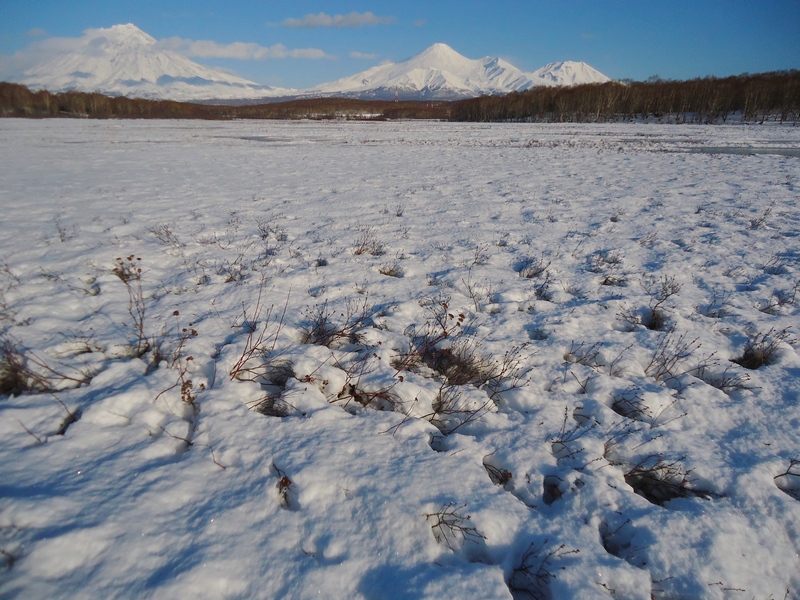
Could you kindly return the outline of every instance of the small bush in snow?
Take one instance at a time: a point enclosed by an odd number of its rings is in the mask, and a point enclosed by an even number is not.
[[[513,475],[508,469],[495,465],[489,460],[489,456],[487,454],[482,461],[483,465],[491,481],[496,485],[503,487],[513,479]]]
[[[149,232],[161,242],[166,245],[170,245],[176,248],[182,247],[173,229],[173,226],[169,224],[163,224],[149,228]]]
[[[262,304],[262,298],[265,284],[261,284],[254,309],[249,309],[243,305],[241,318],[234,324],[234,328],[241,327],[247,334],[244,348],[239,358],[230,370],[229,374],[231,380],[237,379],[252,381],[264,376],[264,371],[268,364],[267,356],[276,349],[278,337],[282,329],[288,304],[288,298],[279,317],[273,315],[274,305],[264,311]]]
[[[392,261],[392,263],[380,266],[378,270],[380,274],[391,277],[402,278],[404,274],[402,268],[399,264],[398,260]]]
[[[369,254],[375,256],[379,256],[384,254],[384,245],[379,241],[373,227],[358,227],[359,235],[354,242],[353,253],[355,255]]]
[[[638,325],[643,325],[649,329],[659,331],[665,329],[667,322],[663,307],[666,301],[680,292],[682,284],[678,283],[673,276],[664,275],[657,279],[652,277],[645,278],[639,283],[650,298],[647,309],[642,311],[626,306],[617,315],[621,320],[627,323],[633,328]]]
[[[735,390],[746,389],[753,389],[749,384],[751,378],[749,374],[735,370],[732,365],[728,365],[722,372],[712,372],[707,368],[703,368],[699,369],[695,376],[704,382],[728,394]]]
[[[296,377],[291,361],[271,359],[264,364],[263,368],[259,374],[259,379],[266,394],[254,402],[248,403],[248,408],[265,416],[280,417],[286,417],[298,413],[297,409],[283,398],[283,394],[290,379]]]
[[[375,362],[381,360],[377,355],[367,350],[354,360],[350,366],[346,368],[337,362],[336,366],[342,369],[345,373],[345,382],[341,390],[330,402],[339,402],[346,409],[352,400],[361,406],[383,411],[390,411],[399,408],[400,402],[396,395],[392,390],[403,379],[392,379],[391,383],[380,385],[368,380],[370,375],[375,369]]]
[[[782,330],[777,332],[773,328],[765,333],[757,333],[748,338],[743,355],[739,358],[732,361],[745,368],[753,370],[757,369],[772,362],[781,343],[785,341],[789,341],[789,332],[788,327]]]
[[[662,308],[665,302],[673,296],[678,294],[682,288],[682,284],[678,283],[673,276],[662,275],[659,279],[650,278],[643,281],[642,286],[650,297],[648,305],[650,312],[649,318],[644,324],[648,329],[655,330],[660,330],[664,328],[666,320]]]
[[[76,387],[88,383],[91,377],[89,373],[52,367],[41,357],[23,346],[18,340],[10,336],[3,336],[0,340],[0,395],[15,395],[28,392],[48,392],[68,387]]]
[[[306,322],[302,327],[301,342],[307,344],[315,344],[330,347],[335,344],[343,342],[358,343],[358,337],[357,332],[368,324],[371,319],[373,308],[368,302],[368,296],[365,295],[363,299],[346,301],[344,310],[337,311],[329,307],[327,300],[322,304],[307,307],[303,314],[306,318]]]
[[[492,402],[490,398],[480,401],[476,400],[465,394],[462,387],[444,381],[440,385],[436,395],[431,403],[432,413],[423,417],[430,421],[443,435],[450,435],[462,427],[478,419],[491,409]]]
[[[478,543],[486,538],[471,524],[470,515],[460,515],[458,511],[467,505],[457,506],[453,503],[443,504],[435,513],[428,513],[424,515],[427,521],[433,521],[431,527],[434,537],[438,543],[445,545],[452,551],[458,551],[464,542]]]
[[[785,306],[794,306],[796,301],[797,295],[800,288],[800,281],[799,279],[790,290],[777,290],[773,292],[772,296],[757,308],[762,312],[767,314],[774,315],[778,313],[778,309]]]
[[[276,466],[273,461],[272,468],[278,479],[276,486],[279,504],[282,508],[290,510],[294,509],[296,503],[294,499],[295,491],[294,483],[283,470]]]
[[[731,302],[732,293],[730,291],[726,293],[715,291],[712,294],[711,300],[705,305],[697,307],[697,312],[702,315],[707,317],[716,319],[721,318],[729,314],[732,303]]]
[[[558,434],[548,438],[553,456],[559,459],[573,459],[580,455],[586,448],[576,446],[574,442],[578,440],[598,426],[598,421],[593,421],[587,426],[578,422],[572,427],[568,428],[569,408],[565,406],[564,417],[561,428]]]
[[[604,366],[599,355],[602,344],[599,342],[589,346],[582,342],[578,345],[573,341],[570,346],[570,349],[564,354],[563,358],[568,363],[573,363],[583,365],[591,368],[595,370],[599,370]]]
[[[782,491],[795,499],[800,501],[800,457],[795,457],[790,460],[788,468],[782,473],[774,477],[777,486]]]
[[[47,389],[46,381],[27,367],[27,362],[21,349],[9,339],[3,339],[0,349],[0,395],[16,395],[29,391],[40,391]]]
[[[684,373],[679,369],[694,353],[701,345],[697,338],[690,340],[686,340],[686,333],[676,337],[674,327],[660,336],[659,341],[649,362],[645,367],[645,374],[660,382],[664,382],[677,377]]]
[[[132,355],[137,358],[143,356],[151,347],[145,331],[146,306],[142,286],[142,269],[140,265],[141,258],[131,255],[125,258],[116,258],[112,273],[118,277],[126,287],[128,295],[128,311],[133,321],[133,328],[136,339],[131,348]]]
[[[760,216],[750,221],[749,229],[753,230],[757,230],[766,227],[767,220],[770,216],[773,210],[773,206],[769,206]]]
[[[557,562],[562,560],[571,555],[579,554],[577,549],[567,550],[564,544],[554,548],[548,547],[548,540],[546,539],[538,545],[532,543],[522,556],[520,562],[513,570],[507,583],[510,590],[518,597],[526,597],[535,600],[548,600],[552,597],[549,587],[550,581],[556,578],[556,572],[565,568],[564,566],[557,566]]]
[[[690,471],[685,471],[679,459],[670,461],[658,454],[646,457],[625,473],[625,481],[633,488],[635,492],[654,504],[662,506],[667,502],[677,498],[700,497],[708,498],[711,494],[690,488]]]

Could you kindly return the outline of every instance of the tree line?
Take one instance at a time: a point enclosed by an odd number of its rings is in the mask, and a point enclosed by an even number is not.
[[[413,119],[446,119],[449,115],[448,102],[382,101],[366,101],[343,98],[318,98],[250,105],[221,105],[122,97],[72,91],[54,94],[44,90],[34,92],[23,85],[0,82],[0,116],[37,118],[60,117],[105,119],[109,118],[162,119],[328,119],[340,118],[380,120],[406,118]]]
[[[52,117],[194,119],[428,119],[466,121],[554,122],[599,122],[617,120],[654,120],[665,122],[720,123],[734,118],[745,122],[762,122],[771,120],[796,124],[800,119],[800,70],[786,71],[719,78],[711,77],[682,81],[652,79],[645,82],[613,82],[566,87],[539,87],[502,96],[488,96],[451,102],[368,100],[341,98],[316,98],[252,105],[218,105],[109,96],[96,93],[32,91],[22,85],[0,82],[0,116],[43,118]]]
[[[786,71],[718,78],[710,77],[685,81],[673,81],[654,78],[645,82],[611,82],[570,87],[538,88],[496,97],[487,96],[456,102],[451,108],[451,119],[462,121],[598,122],[617,120],[659,120],[665,122],[720,123],[734,117],[746,122],[763,122],[767,120],[796,123],[800,120],[800,70]]]

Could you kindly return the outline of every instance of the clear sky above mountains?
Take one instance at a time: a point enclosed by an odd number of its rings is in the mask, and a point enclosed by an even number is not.
[[[523,70],[534,70],[549,62],[567,60],[584,61],[613,78],[643,80],[653,75],[676,79],[800,68],[800,0],[677,0],[673,1],[573,0],[513,0],[504,2],[417,0],[399,2],[339,1],[297,1],[292,3],[271,1],[151,0],[121,2],[117,0],[30,1],[0,0],[0,77],[66,47],[86,29],[129,22],[200,63],[228,70],[264,85],[302,88],[347,76],[386,60],[401,61],[437,42],[445,42],[467,57],[500,56]]]

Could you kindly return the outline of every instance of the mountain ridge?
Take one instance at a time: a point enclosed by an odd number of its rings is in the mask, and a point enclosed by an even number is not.
[[[304,90],[269,87],[201,65],[176,52],[162,48],[156,39],[130,23],[85,31],[76,50],[27,69],[16,81],[34,89],[93,92],[121,96],[188,101],[266,101],[295,98],[340,97],[365,99],[452,100],[487,95],[499,95],[540,86],[571,85],[611,80],[585,63],[571,62],[551,63],[532,73],[526,73],[499,57],[466,58],[445,43],[436,43],[404,61],[380,64],[355,74]]]
[[[457,99],[488,95],[505,94],[540,86],[567,85],[577,85],[583,83],[601,83],[611,80],[585,63],[571,62],[551,63],[532,73],[526,73],[501,58],[488,56],[481,59],[470,59],[463,56],[446,44],[436,43],[414,56],[398,63],[388,63],[376,66],[356,74],[317,86],[305,92],[304,96],[324,96],[343,95],[356,98],[385,99],[395,96],[401,99]]]

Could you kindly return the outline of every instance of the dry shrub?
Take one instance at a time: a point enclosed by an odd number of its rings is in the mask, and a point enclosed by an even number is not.
[[[304,314],[306,321],[302,328],[301,343],[322,345],[328,347],[345,342],[358,343],[358,331],[367,326],[371,319],[373,312],[373,308],[368,301],[366,294],[361,300],[346,300],[344,310],[338,311],[329,307],[327,300],[323,303],[305,309]]]
[[[758,369],[763,366],[771,364],[775,357],[780,344],[785,341],[790,342],[789,327],[776,332],[772,327],[767,333],[756,333],[748,338],[743,355],[739,358],[732,361],[745,368],[752,370]]]

